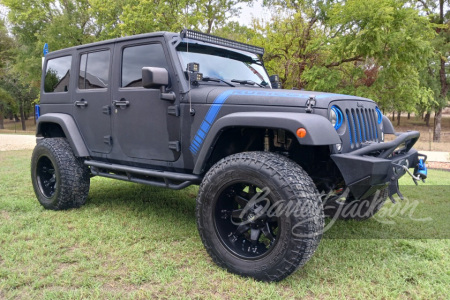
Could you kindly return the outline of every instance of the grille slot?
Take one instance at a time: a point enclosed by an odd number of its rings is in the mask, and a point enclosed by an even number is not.
[[[351,148],[359,148],[363,142],[378,142],[377,122],[376,113],[375,109],[358,108],[345,109],[345,115],[348,126],[348,130],[349,134]]]

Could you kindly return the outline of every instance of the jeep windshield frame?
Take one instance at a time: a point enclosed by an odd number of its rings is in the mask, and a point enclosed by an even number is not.
[[[177,45],[176,50],[182,67],[185,68],[188,63],[195,62],[200,64],[200,72],[205,77],[217,78],[229,82],[234,79],[238,78],[242,80],[248,80],[253,81],[266,87],[271,87],[269,76],[262,62],[257,55],[249,52],[237,50],[192,40],[185,39]]]

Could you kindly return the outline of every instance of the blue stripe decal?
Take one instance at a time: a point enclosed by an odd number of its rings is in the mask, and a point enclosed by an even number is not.
[[[277,98],[294,98],[308,100],[310,97],[310,95],[287,92],[280,92],[266,91],[254,90],[256,91],[248,90],[228,90],[218,95],[213,102],[206,115],[200,127],[196,133],[191,143],[190,150],[193,155],[197,154],[201,147],[203,143],[205,138],[221,109],[223,105],[226,101],[231,95],[252,96],[279,97]],[[331,97],[336,96],[342,97],[344,95],[334,94],[326,94],[314,95],[314,93],[310,93],[318,99]],[[360,99],[360,98],[349,96],[345,96],[351,99],[351,98]]]

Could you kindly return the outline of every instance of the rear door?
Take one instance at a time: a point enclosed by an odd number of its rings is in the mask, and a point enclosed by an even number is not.
[[[120,74],[115,82],[113,94],[113,129],[114,147],[120,147],[120,151],[130,158],[135,159],[166,161],[175,161],[180,155],[177,143],[179,144],[179,132],[180,122],[179,117],[171,114],[169,107],[174,107],[174,102],[161,100],[161,92],[159,88],[148,89],[142,87],[142,67],[157,67],[167,69],[171,78],[174,76],[168,54],[164,48],[163,39],[152,38],[133,42],[122,42],[116,44],[115,53],[115,61],[121,63],[114,66],[120,69],[115,70],[114,74]]]
[[[110,67],[113,55],[113,45],[109,46],[102,46],[98,48],[90,48],[88,51],[80,52],[78,56],[78,78],[76,90],[73,94],[74,112],[74,117],[88,148],[93,156],[109,153],[111,150],[111,109],[110,104],[111,100],[110,71]]]

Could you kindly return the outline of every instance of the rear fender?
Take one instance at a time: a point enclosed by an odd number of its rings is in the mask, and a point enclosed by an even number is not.
[[[45,127],[44,124],[56,124],[60,126],[72,149],[73,149],[75,156],[80,157],[85,157],[89,156],[89,152],[75,122],[71,116],[67,114],[57,113],[49,113],[39,117],[37,123],[36,136],[39,138],[44,136],[43,127]]]

